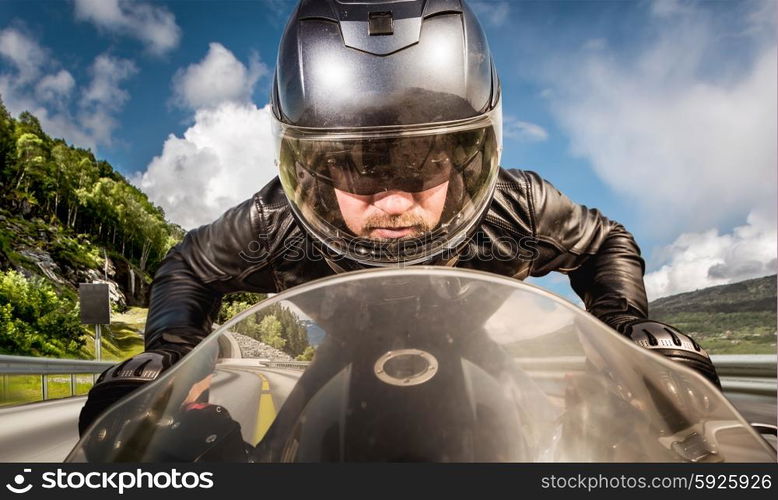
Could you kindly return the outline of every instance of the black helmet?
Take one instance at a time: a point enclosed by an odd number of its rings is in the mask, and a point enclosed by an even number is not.
[[[296,217],[332,257],[343,256],[364,265],[381,265],[427,263],[447,251],[454,251],[471,235],[488,206],[496,183],[501,145],[500,87],[484,33],[471,10],[462,1],[448,0],[371,1],[367,0],[302,0],[288,23],[280,45],[272,92],[273,124],[280,180]]]

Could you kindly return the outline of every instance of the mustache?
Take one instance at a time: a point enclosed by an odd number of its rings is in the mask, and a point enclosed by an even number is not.
[[[374,229],[395,229],[412,227],[419,233],[430,232],[432,228],[421,216],[410,213],[406,213],[392,216],[382,215],[374,215],[367,218],[363,227],[363,236],[367,237]]]

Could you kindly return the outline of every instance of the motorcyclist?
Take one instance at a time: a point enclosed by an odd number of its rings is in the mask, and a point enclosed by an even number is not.
[[[292,15],[281,41],[271,95],[278,176],[253,196],[212,223],[193,230],[166,257],[154,279],[146,331],[146,352],[105,373],[91,391],[78,423],[81,433],[112,402],[152,379],[181,358],[209,333],[224,294],[240,291],[277,292],[316,278],[368,267],[425,264],[472,268],[522,279],[555,271],[565,273],[589,312],[639,344],[685,363],[718,384],[717,374],[708,356],[693,340],[669,326],[647,320],[648,308],[643,281],[644,261],[630,232],[598,211],[574,203],[536,173],[498,167],[502,144],[501,89],[485,35],[465,1],[437,0],[347,2],[302,0]]]

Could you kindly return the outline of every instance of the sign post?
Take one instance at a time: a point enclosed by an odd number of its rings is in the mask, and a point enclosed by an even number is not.
[[[91,324],[95,326],[95,354],[97,361],[101,360],[101,326],[105,324],[110,324],[110,313],[109,286],[105,283],[80,283],[79,288],[80,314],[82,324]]]

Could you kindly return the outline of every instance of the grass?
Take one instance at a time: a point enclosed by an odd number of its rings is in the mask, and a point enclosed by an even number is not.
[[[120,361],[138,354],[144,350],[144,341],[143,334],[148,309],[132,307],[123,313],[112,313],[111,324],[108,328],[102,328],[102,359],[108,361]],[[95,353],[94,328],[90,327],[91,332],[86,337],[86,345],[81,352],[89,359],[94,359]]]
[[[38,375],[6,375],[0,377],[0,406],[9,406],[42,400],[42,377]],[[54,399],[73,396],[85,395],[92,386],[92,375],[86,374],[76,375],[76,392],[72,395],[70,375],[66,374],[58,375],[54,374],[48,376],[48,399]]]
[[[144,351],[143,333],[148,309],[133,307],[122,313],[113,313],[110,327],[102,329],[102,360],[107,361],[121,361]],[[8,406],[42,400],[41,375],[0,375],[0,406]],[[70,375],[48,375],[48,398],[53,399],[72,396]],[[76,395],[85,395],[92,386],[92,375],[76,375]],[[81,351],[85,358],[94,360],[94,328],[90,327],[92,332],[86,336],[87,344]]]
[[[776,316],[774,311],[755,311],[753,312],[718,312],[714,313],[704,312],[678,312],[652,316],[652,318],[671,324],[683,332],[689,334],[711,354],[774,354],[776,350]]]

